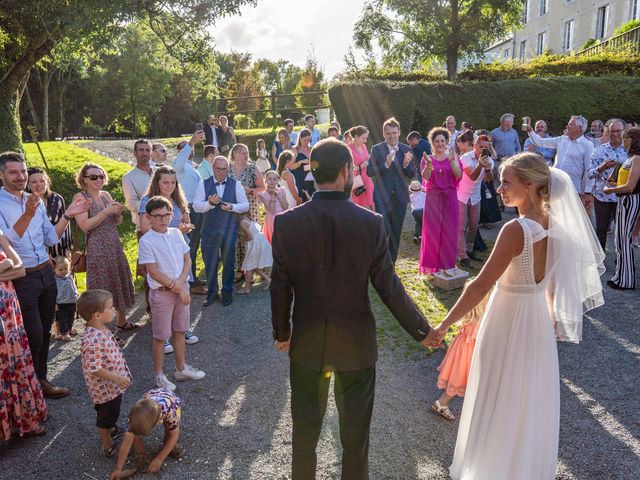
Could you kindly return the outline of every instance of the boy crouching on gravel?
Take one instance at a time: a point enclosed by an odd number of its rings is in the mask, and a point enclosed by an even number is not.
[[[110,476],[110,480],[118,480],[127,476],[122,470],[133,444],[136,451],[137,472],[158,473],[166,457],[181,458],[184,454],[184,449],[177,443],[180,435],[181,400],[173,393],[162,389],[153,389],[144,394],[142,398],[131,408],[128,418],[128,426],[119,453],[116,467]],[[164,439],[162,448],[149,464],[142,437],[148,435],[157,424],[162,424],[164,428]],[[128,470],[124,472],[132,472]]]
[[[96,289],[87,291],[81,294],[77,301],[76,307],[79,314],[87,322],[81,344],[81,360],[83,373],[91,399],[95,405],[97,416],[96,424],[102,444],[105,456],[115,458],[116,446],[113,440],[123,434],[123,430],[117,425],[123,393],[132,384],[132,378],[123,354],[112,333],[107,327],[112,321],[115,311],[113,307],[113,298],[111,292]]]
[[[150,219],[151,229],[140,238],[138,245],[138,255],[139,263],[145,266],[147,271],[147,280],[150,288],[149,299],[153,321],[152,326],[153,339],[152,352],[156,386],[169,391],[174,391],[177,387],[164,375],[165,341],[172,337],[174,350],[176,357],[174,379],[178,381],[187,380],[200,380],[205,377],[205,373],[187,364],[185,360],[185,332],[189,329],[190,313],[190,299],[188,277],[191,268],[190,249],[179,229],[169,227],[173,212],[172,202],[161,196],[153,196],[147,203],[146,212]]]

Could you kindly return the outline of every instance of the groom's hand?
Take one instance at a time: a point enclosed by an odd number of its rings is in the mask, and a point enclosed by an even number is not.
[[[436,330],[432,328],[427,335],[422,341],[421,343],[424,347],[433,348],[439,348],[441,339]]]
[[[290,342],[288,341],[284,342],[276,341],[275,344],[275,349],[279,352],[288,352],[289,350]]]

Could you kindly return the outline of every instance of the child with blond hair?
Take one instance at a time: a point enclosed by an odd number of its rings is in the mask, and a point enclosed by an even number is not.
[[[97,414],[96,424],[102,444],[104,454],[109,458],[113,458],[117,449],[114,439],[122,435],[123,431],[117,424],[119,416],[123,393],[132,384],[132,378],[123,354],[112,333],[107,327],[112,321],[115,313],[112,294],[104,290],[95,289],[83,292],[78,299],[76,305],[79,315],[87,322],[81,344],[81,359],[83,375]]]
[[[437,388],[444,391],[439,399],[434,402],[432,409],[435,413],[448,420],[456,420],[448,406],[451,400],[456,396],[463,397],[465,393],[470,367],[479,327],[493,289],[493,287],[487,294],[460,322],[460,329],[449,347],[443,360],[438,368],[439,374],[437,381]]]
[[[54,272],[56,279],[57,292],[55,312],[56,333],[55,340],[71,341],[71,336],[78,334],[73,328],[76,311],[76,302],[79,294],[71,269],[71,262],[66,256],[56,256],[54,259]]]

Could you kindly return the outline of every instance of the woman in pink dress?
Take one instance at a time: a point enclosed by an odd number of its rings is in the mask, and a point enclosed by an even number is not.
[[[43,435],[47,430],[43,423],[47,417],[47,409],[40,383],[36,376],[18,300],[11,280],[25,275],[21,260],[0,230],[0,327],[0,388],[0,441],[7,441],[13,436],[21,436]]]
[[[455,267],[458,223],[459,218],[457,194],[457,188],[462,175],[462,165],[454,151],[448,148],[449,140],[449,133],[445,128],[436,127],[430,131],[428,137],[435,153],[431,157],[424,154],[421,163],[422,176],[427,188],[423,218],[423,225],[420,261],[420,272],[424,274],[432,274],[441,270]]]
[[[358,189],[352,190],[351,198],[355,204],[365,207],[375,212],[373,196],[374,186],[373,182],[366,172],[369,158],[369,152],[366,146],[369,132],[367,128],[363,126],[356,126],[349,130],[353,140],[348,146],[352,153],[354,160],[354,177],[361,176],[363,185],[365,190],[361,194],[357,195]]]

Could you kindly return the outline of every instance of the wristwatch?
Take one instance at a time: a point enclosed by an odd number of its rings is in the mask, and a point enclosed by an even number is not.
[[[63,218],[70,222],[71,221],[73,217],[69,216],[66,212],[63,214]]]

